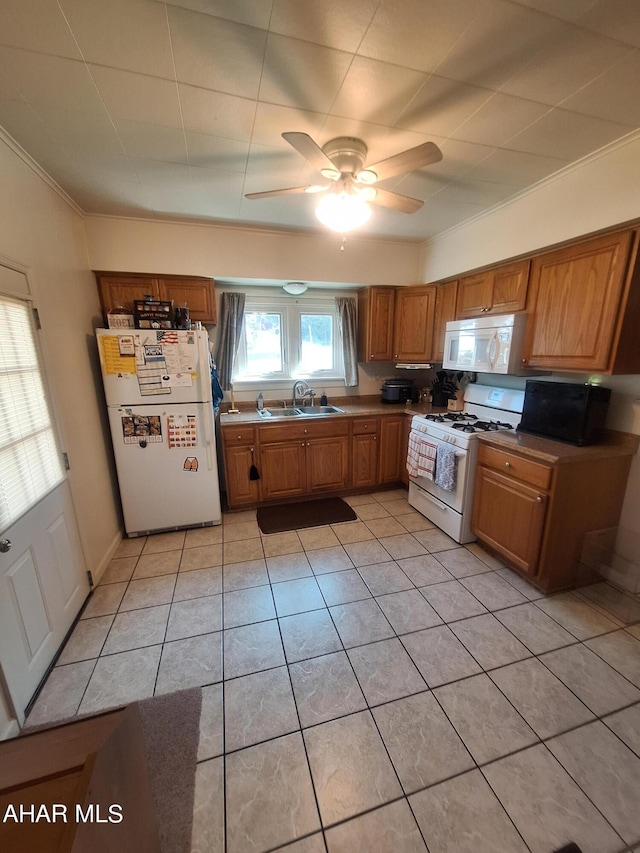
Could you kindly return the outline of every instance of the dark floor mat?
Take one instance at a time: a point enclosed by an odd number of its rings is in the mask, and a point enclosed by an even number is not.
[[[261,531],[266,534],[282,532],[301,528],[312,527],[356,520],[357,516],[351,507],[340,498],[327,498],[315,500],[267,507],[262,507],[257,510],[257,521]]]

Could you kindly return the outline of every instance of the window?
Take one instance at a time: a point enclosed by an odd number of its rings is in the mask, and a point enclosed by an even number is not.
[[[0,531],[7,528],[64,479],[64,473],[41,371],[41,366],[30,304],[21,300],[0,296]]]
[[[337,313],[334,298],[305,299],[293,301],[287,297],[275,296],[271,298],[246,296],[244,324],[233,374],[233,382],[250,382],[254,380],[289,380],[306,377],[311,378],[343,379],[342,353],[338,341]]]

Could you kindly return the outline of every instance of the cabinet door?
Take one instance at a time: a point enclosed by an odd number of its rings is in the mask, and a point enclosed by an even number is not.
[[[478,465],[476,474],[472,521],[472,530],[479,539],[504,556],[525,573],[532,576],[536,574],[542,541],[547,503],[547,495],[514,479]]]
[[[347,436],[336,436],[338,437],[315,438],[306,443],[306,466],[308,490],[312,492],[317,491],[331,491],[345,489],[349,484],[349,440]]]
[[[359,291],[358,298],[358,359],[363,362],[380,361],[391,361],[393,357],[393,338],[395,289],[390,287],[371,287]]]
[[[625,277],[631,241],[631,232],[624,232],[603,237],[543,255],[533,260],[530,287],[530,305],[527,323],[523,362],[525,367],[592,372],[609,371],[620,301],[625,282]]]
[[[100,300],[105,320],[108,312],[111,308],[121,305],[129,310],[133,315],[133,302],[137,299],[143,300],[146,295],[152,295],[154,299],[160,298],[157,278],[145,276],[106,275],[96,273]]]
[[[377,453],[378,443],[377,435],[360,434],[362,435],[354,435],[352,445],[352,484],[354,488],[362,488],[377,485],[377,463],[378,457]]]
[[[263,499],[284,498],[304,494],[306,490],[305,442],[300,440],[295,441],[261,444],[260,450],[261,474],[260,486]]]
[[[401,440],[399,461],[400,473],[400,479],[405,485],[409,485],[409,476],[406,463],[408,452],[408,443],[411,426],[412,416],[405,415],[403,419],[401,434]]]
[[[256,503],[259,499],[259,481],[249,479],[249,473],[251,465],[258,462],[252,446],[226,446],[224,452],[227,502],[230,508],[235,508],[243,505]]]
[[[505,314],[523,311],[526,307],[529,273],[529,259],[504,265],[494,270],[493,278],[492,297],[490,313],[495,314]]]
[[[456,315],[458,319],[464,319],[480,316],[490,310],[492,302],[492,280],[493,276],[491,270],[464,277],[459,280]]]
[[[456,318],[456,304],[458,288],[458,281],[453,281],[442,285],[437,286],[433,337],[432,354],[430,360],[441,363],[443,360],[445,339],[446,323]]]
[[[380,437],[378,479],[380,485],[400,480],[400,451],[402,440],[403,416],[393,417],[382,416],[380,420],[380,426],[379,433]]]
[[[184,278],[179,278],[167,278],[159,279],[160,298],[164,300],[173,300],[175,307],[186,305],[190,308],[190,320],[216,324],[217,322],[214,279]]]
[[[436,287],[433,285],[399,288],[396,294],[394,339],[394,360],[404,362],[425,362],[431,359],[433,346],[433,333],[436,297]]]

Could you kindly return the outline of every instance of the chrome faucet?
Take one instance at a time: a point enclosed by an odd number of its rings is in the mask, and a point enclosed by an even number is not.
[[[311,405],[313,405],[316,394],[315,390],[311,389],[305,380],[297,380],[293,386],[292,398],[293,406],[295,407],[298,400],[303,401],[305,397],[309,397],[311,401]]]

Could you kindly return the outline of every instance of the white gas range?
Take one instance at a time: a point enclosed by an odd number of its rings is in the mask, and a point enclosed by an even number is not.
[[[450,412],[415,416],[412,421],[411,431],[414,447],[416,440],[435,455],[437,466],[438,448],[443,445],[455,448],[455,462],[454,486],[450,490],[441,487],[427,476],[410,476],[409,503],[456,541],[462,544],[473,541],[477,538],[471,533],[471,517],[474,483],[478,452],[477,437],[484,432],[504,429],[514,430],[520,422],[525,391],[475,384],[467,386],[463,413]]]

